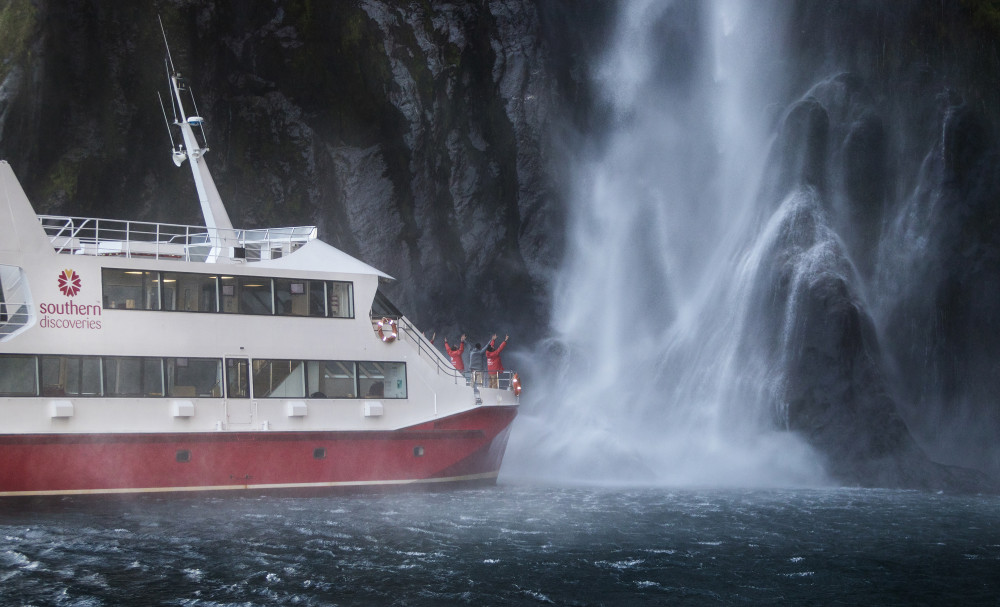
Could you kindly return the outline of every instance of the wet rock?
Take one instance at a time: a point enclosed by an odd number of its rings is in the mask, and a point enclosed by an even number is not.
[[[792,105],[785,118],[780,141],[783,164],[781,171],[783,176],[782,182],[788,186],[801,185],[813,186],[821,189],[825,186],[828,154],[829,117],[825,108],[816,98],[807,98]]]

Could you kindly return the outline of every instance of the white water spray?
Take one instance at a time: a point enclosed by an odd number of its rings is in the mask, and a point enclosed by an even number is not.
[[[647,484],[783,485],[822,482],[821,467],[804,443],[781,429],[780,406],[773,397],[775,379],[753,355],[754,322],[748,300],[775,210],[759,208],[758,193],[772,128],[768,115],[780,51],[768,37],[781,17],[759,4],[733,1],[683,7],[657,1],[623,3],[613,44],[594,73],[603,90],[613,125],[594,157],[577,157],[566,261],[556,288],[551,350],[539,358],[557,353],[562,367],[551,370],[543,384],[526,387],[525,404],[511,440],[504,474],[515,477],[570,482]]]

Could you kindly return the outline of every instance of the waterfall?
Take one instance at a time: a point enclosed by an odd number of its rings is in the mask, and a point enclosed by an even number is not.
[[[764,195],[765,165],[774,141],[775,106],[782,98],[782,54],[773,32],[781,30],[783,4],[724,1],[708,3],[623,2],[613,40],[592,75],[602,91],[609,129],[591,136],[574,157],[567,253],[555,290],[551,339],[536,358],[557,361],[527,392],[504,472],[513,476],[570,482],[676,484],[805,484],[826,482],[818,458],[800,438],[786,431],[788,421],[781,397],[784,379],[766,348],[770,318],[760,318],[760,282],[778,240],[787,237],[788,226],[808,223],[812,201],[806,189],[776,201]],[[813,225],[799,263],[837,241],[822,225]],[[781,321],[794,326],[794,305]]]

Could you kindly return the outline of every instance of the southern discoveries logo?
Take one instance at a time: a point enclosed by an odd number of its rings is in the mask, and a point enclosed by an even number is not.
[[[58,286],[63,295],[70,297],[77,295],[81,287],[81,280],[78,274],[74,270],[66,269],[58,276]]]
[[[83,329],[98,330],[102,328],[100,319],[94,317],[101,317],[102,309],[100,305],[78,304],[70,299],[61,303],[49,303],[43,302],[39,304],[39,311],[42,316],[40,326],[44,328],[69,329]],[[60,292],[68,298],[74,297],[82,290],[82,279],[73,269],[65,269],[59,274],[57,282]]]

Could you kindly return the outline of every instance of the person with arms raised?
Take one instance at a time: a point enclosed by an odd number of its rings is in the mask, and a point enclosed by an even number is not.
[[[499,388],[499,376],[504,370],[500,354],[505,347],[510,335],[506,335],[503,341],[498,347],[495,346],[496,334],[494,334],[486,349],[485,354],[489,379],[489,388]]]
[[[444,343],[446,352],[450,357],[454,367],[459,371],[464,371],[465,367],[463,359],[463,355],[465,347],[466,335],[462,334],[460,339],[460,343],[458,347],[451,346],[445,337]]]

